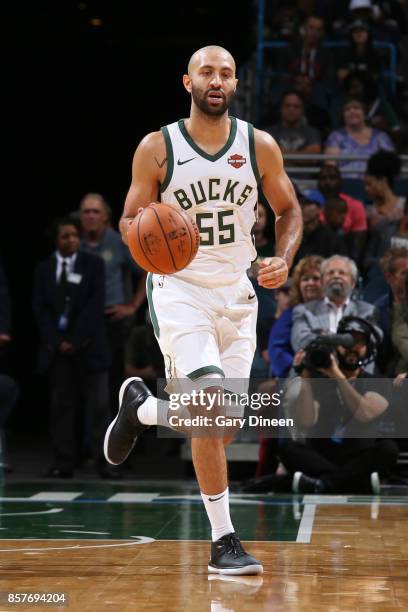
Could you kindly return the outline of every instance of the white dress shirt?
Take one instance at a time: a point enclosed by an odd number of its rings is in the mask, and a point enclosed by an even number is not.
[[[71,256],[67,257],[63,257],[57,250],[56,255],[57,260],[56,275],[56,280],[58,284],[62,273],[63,263],[64,261],[66,264],[66,272],[67,278],[70,273],[73,272],[76,259],[78,253],[75,253]]]
[[[338,307],[335,303],[331,302],[326,296],[324,299],[326,304],[328,305],[329,313],[329,331],[332,333],[336,333],[339,321],[343,318],[346,309],[350,301],[349,297],[342,305]]]

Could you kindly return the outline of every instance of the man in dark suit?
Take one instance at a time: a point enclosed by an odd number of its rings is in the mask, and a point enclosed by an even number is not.
[[[336,332],[339,321],[345,316],[357,316],[375,322],[377,318],[377,311],[372,304],[359,300],[352,299],[352,294],[358,278],[358,271],[355,263],[349,258],[339,255],[335,255],[322,262],[322,286],[324,298],[296,306],[293,311],[293,322],[291,338],[291,343],[295,353],[309,344],[319,333]]]
[[[110,416],[109,407],[108,369],[110,362],[104,320],[104,262],[96,256],[79,252],[80,242],[79,228],[73,219],[63,219],[57,223],[55,237],[56,251],[36,268],[34,286],[34,311],[42,342],[39,360],[39,369],[50,373],[51,400],[50,415],[50,431],[54,452],[54,463],[47,475],[53,477],[71,477],[75,466],[78,443],[76,433],[77,408],[84,406],[86,420],[85,425],[89,430],[91,450],[101,477],[114,477],[113,471],[105,462],[102,455],[103,437]]]

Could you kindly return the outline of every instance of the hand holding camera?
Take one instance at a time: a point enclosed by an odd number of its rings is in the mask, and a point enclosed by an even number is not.
[[[326,374],[331,377],[338,378],[341,373],[334,355],[337,346],[351,347],[354,342],[353,336],[347,333],[343,334],[321,334],[316,337],[302,350],[298,351],[293,362],[295,370],[303,377],[310,377],[315,372],[323,373],[332,372],[332,375]],[[335,376],[333,368],[335,368],[336,374]]]
[[[330,366],[327,368],[318,368],[319,372],[330,378],[339,379],[344,379],[346,378],[340,369],[339,365],[333,353],[331,353],[329,357],[330,359]]]

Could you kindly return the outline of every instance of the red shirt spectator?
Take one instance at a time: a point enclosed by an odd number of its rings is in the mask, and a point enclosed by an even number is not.
[[[360,201],[353,198],[346,194],[339,192],[337,195],[347,203],[347,211],[342,228],[345,233],[348,233],[354,231],[367,231],[367,216],[364,204]],[[326,198],[321,191],[314,190],[310,190],[304,193],[308,200],[317,202],[323,208]],[[322,210],[320,217],[321,222],[325,223],[324,214]]]
[[[344,232],[357,231],[367,231],[367,216],[364,204],[360,201],[353,198],[343,193],[339,193],[340,198],[342,198],[347,204],[347,211],[343,226]]]

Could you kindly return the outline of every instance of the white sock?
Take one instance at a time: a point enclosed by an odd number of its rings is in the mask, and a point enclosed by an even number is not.
[[[169,406],[170,406],[169,402],[165,400],[160,400],[153,396],[149,396],[138,409],[137,414],[139,419],[143,424],[151,426],[153,425],[157,425],[179,431],[179,429],[171,426],[168,419],[170,414],[174,414],[170,410]],[[185,408],[186,413],[186,417],[190,416]]]
[[[158,412],[157,408],[158,402],[157,397],[149,396],[142,405],[138,408],[137,413],[139,419],[143,424],[148,425],[157,425]]]
[[[234,529],[231,521],[229,507],[229,488],[227,487],[225,491],[214,495],[207,495],[201,492],[201,494],[212,529],[212,541],[215,541],[227,534],[234,532]]]

